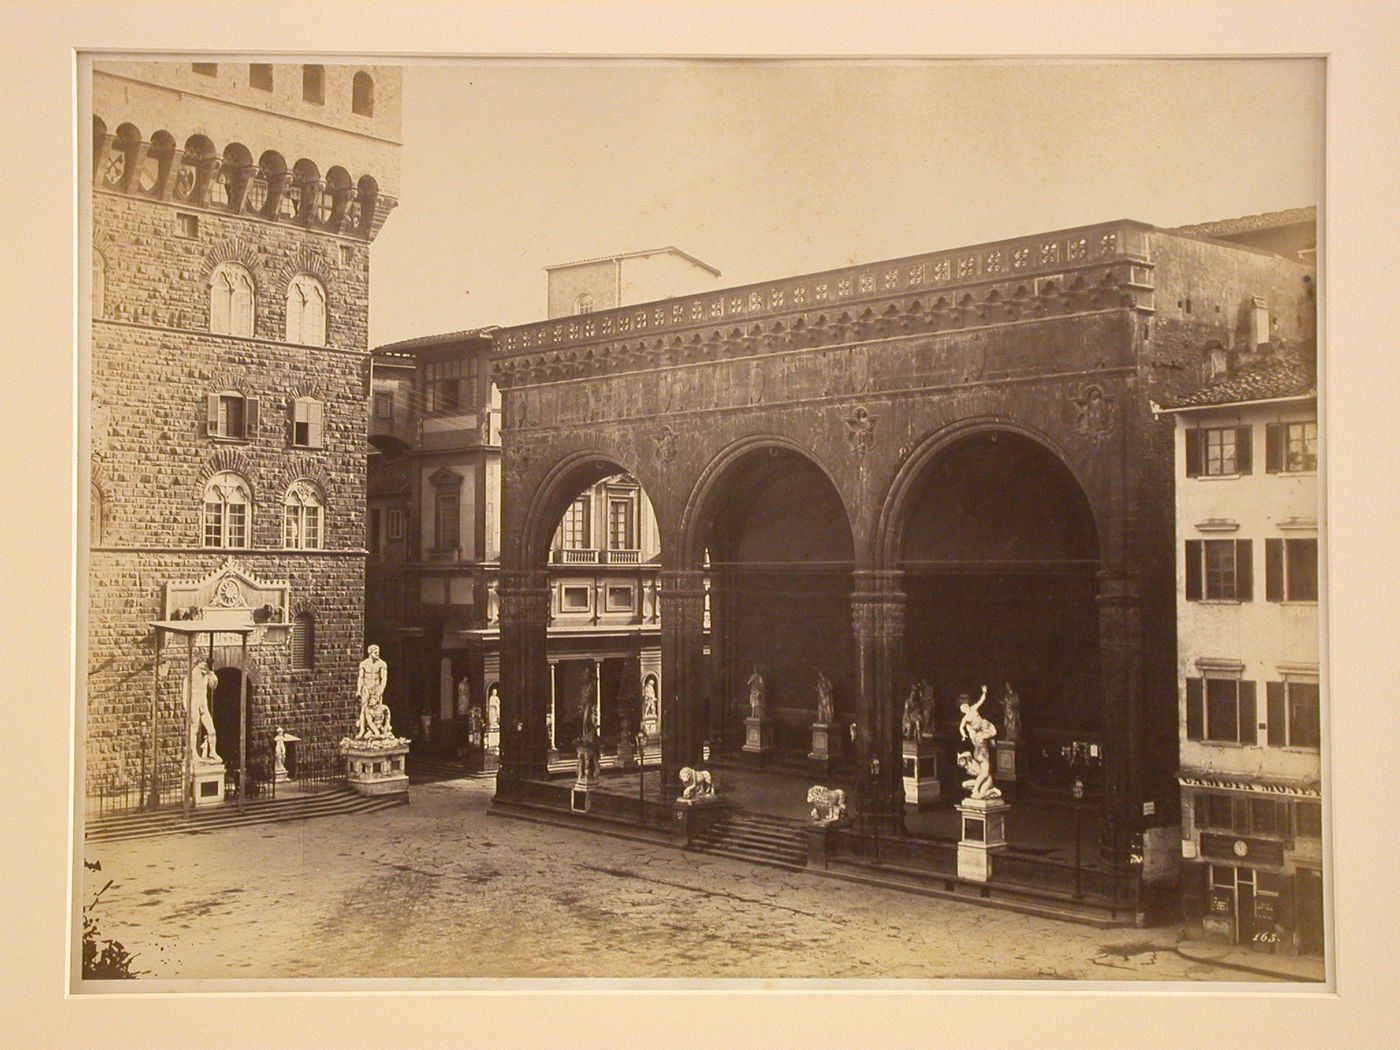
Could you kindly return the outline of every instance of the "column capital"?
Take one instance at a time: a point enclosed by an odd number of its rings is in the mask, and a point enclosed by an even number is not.
[[[865,592],[855,592],[851,597],[852,623],[857,639],[902,638],[904,633],[907,596],[901,592]]]

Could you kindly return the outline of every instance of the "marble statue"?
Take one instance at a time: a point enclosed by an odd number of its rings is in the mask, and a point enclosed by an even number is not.
[[[970,775],[969,779],[963,781],[962,786],[969,791],[969,798],[982,800],[1002,798],[1002,791],[994,786],[988,757],[979,758],[974,753],[965,751],[958,754],[958,764]]]
[[[758,719],[764,718],[765,692],[765,685],[763,677],[757,665],[755,665],[752,673],[747,680],[751,717]]]
[[[217,753],[217,736],[209,705],[210,694],[217,688],[218,679],[211,669],[207,659],[200,659],[191,671],[186,687],[189,717],[189,739],[190,753],[195,757],[222,762],[221,756]]]
[[[596,704],[596,678],[593,666],[589,665],[586,669],[578,700],[578,711],[580,724],[591,721]]]
[[[833,686],[828,677],[819,668],[816,679],[817,701],[817,724],[830,725],[834,718],[833,701]]]
[[[831,789],[821,785],[814,785],[808,790],[807,803],[812,806],[811,817],[816,823],[835,823],[846,816],[846,797],[843,789]]]
[[[489,731],[496,729],[500,726],[501,706],[500,693],[498,684],[493,684],[488,691],[487,704],[486,727]]]
[[[483,734],[484,726],[481,708],[473,705],[468,712],[468,739],[472,746],[479,747],[483,746]]]
[[[359,665],[356,694],[361,703],[354,739],[380,739],[393,737],[389,708],[383,703],[383,694],[387,685],[387,663],[380,658],[379,646],[371,644],[367,648],[367,656]]]
[[[1018,741],[1021,727],[1020,702],[1018,695],[1008,681],[1002,701],[1004,720],[1004,736],[1007,741],[1013,742]]]
[[[923,722],[920,683],[913,683],[905,702],[903,711],[902,726],[904,739],[916,741],[921,737]]]
[[[933,687],[927,679],[921,679],[918,684],[919,692],[919,705],[923,730],[932,733],[937,731],[937,704],[936,695]]]
[[[656,692],[655,680],[650,676],[643,682],[643,705],[642,722],[643,726],[650,726],[653,733],[659,720],[659,699]]]
[[[683,789],[680,800],[692,800],[715,797],[712,774],[708,771],[696,770],[690,767],[684,767],[678,772],[678,777]]]
[[[471,692],[469,677],[464,675],[458,683],[456,691],[456,715],[465,717],[470,707]]]
[[[286,775],[286,759],[287,751],[286,746],[287,736],[280,724],[276,729],[274,738],[275,774]]]
[[[576,742],[577,781],[581,784],[592,784],[599,778],[600,764],[600,744],[595,732],[590,718],[583,722],[583,732]]]
[[[979,700],[975,703],[967,703],[967,694],[960,695],[960,709],[963,713],[959,726],[959,736],[972,744],[972,752],[961,752],[958,757],[959,764],[973,776],[962,785],[970,791],[974,799],[1001,798],[1001,791],[993,786],[989,743],[996,734],[996,727],[979,712],[987,698],[987,686],[983,684]]]

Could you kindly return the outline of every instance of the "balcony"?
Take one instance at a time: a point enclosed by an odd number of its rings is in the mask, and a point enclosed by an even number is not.
[[[583,549],[557,548],[551,551],[552,561],[556,564],[598,564],[600,560],[600,552],[595,549]]]
[[[382,452],[393,452],[402,451],[413,446],[417,439],[417,419],[415,414],[396,406],[392,415],[382,416],[370,413],[368,435],[371,445]]]
[[[605,564],[620,564],[635,565],[641,563],[641,553],[639,549],[616,549],[603,552]]]

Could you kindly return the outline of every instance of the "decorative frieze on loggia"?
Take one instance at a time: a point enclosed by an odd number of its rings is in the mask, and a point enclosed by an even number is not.
[[[932,254],[924,257],[789,278],[761,285],[502,329],[496,336],[498,381],[507,388],[740,355],[845,343],[1124,306],[1152,310],[1152,267],[1147,255],[1145,226],[1123,223]]]

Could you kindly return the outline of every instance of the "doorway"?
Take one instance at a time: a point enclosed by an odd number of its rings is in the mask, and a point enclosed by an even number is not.
[[[216,733],[216,748],[228,771],[230,788],[235,783],[237,771],[240,741],[248,738],[254,699],[254,683],[250,676],[248,681],[245,713],[241,725],[239,720],[240,690],[243,674],[237,668],[223,667],[214,671],[219,683],[212,694],[211,711]],[[248,766],[252,766],[251,752],[248,756]]]

